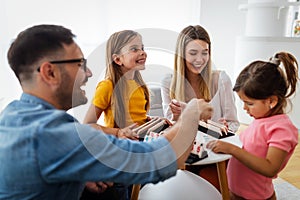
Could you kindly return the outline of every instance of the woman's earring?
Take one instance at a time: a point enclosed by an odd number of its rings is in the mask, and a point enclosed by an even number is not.
[[[270,107],[270,109],[274,108],[271,106],[273,105],[268,106]]]

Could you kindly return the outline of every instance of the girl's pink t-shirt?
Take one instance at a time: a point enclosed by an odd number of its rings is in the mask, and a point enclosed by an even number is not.
[[[281,167],[280,172],[285,167],[293,152],[298,142],[298,131],[286,114],[283,114],[261,119],[255,119],[244,132],[240,133],[240,139],[243,144],[243,149],[250,153],[259,157],[265,158],[268,150],[270,146],[278,148],[288,152],[286,159]],[[233,157],[229,161],[227,170],[229,189],[235,194],[248,199],[264,199],[269,198],[273,194],[274,190],[271,178],[261,175],[251,170]],[[277,174],[276,176],[272,178],[277,178]]]

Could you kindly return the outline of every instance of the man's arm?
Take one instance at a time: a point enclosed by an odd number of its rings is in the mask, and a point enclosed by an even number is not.
[[[84,181],[109,181],[129,184],[140,183],[145,183],[162,181],[176,174],[176,168],[183,166],[191,150],[191,146],[196,136],[199,118],[205,120],[211,116],[212,108],[202,100],[192,100],[187,106],[177,123],[166,132],[163,137],[148,143],[126,140],[121,140],[111,136],[102,133],[89,126],[75,123],[71,117],[66,123],[65,114],[60,116],[53,116],[54,121],[45,125],[37,137],[38,143],[36,151],[37,157],[37,161],[43,177],[47,182],[58,182],[63,180]]]
[[[164,136],[170,143],[176,155],[178,167],[181,168],[184,164],[190,153],[194,139],[195,139],[198,128],[199,119],[205,121],[211,118],[212,114],[212,107],[202,99],[192,99],[187,105],[177,122],[169,131],[164,134]]]

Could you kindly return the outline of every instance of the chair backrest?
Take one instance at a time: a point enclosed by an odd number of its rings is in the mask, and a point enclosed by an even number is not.
[[[168,179],[163,182],[160,182],[156,184],[147,184],[140,190],[139,195],[139,200],[158,200],[162,199],[167,200],[198,199],[209,200],[219,200],[223,198],[220,193],[214,186],[204,179],[188,171],[184,170],[178,170],[176,176]]]
[[[160,86],[156,85],[149,85],[150,95],[150,106],[149,115],[152,116],[158,116],[163,117],[162,100],[161,94],[161,90]]]

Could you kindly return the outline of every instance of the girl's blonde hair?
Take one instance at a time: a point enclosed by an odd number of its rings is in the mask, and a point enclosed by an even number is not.
[[[106,79],[110,79],[112,81],[114,90],[113,94],[111,98],[111,104],[113,115],[115,121],[114,123],[114,127],[118,127],[123,128],[127,126],[126,119],[131,116],[127,116],[129,108],[127,102],[125,101],[125,97],[128,91],[126,79],[123,76],[121,68],[118,64],[114,62],[113,57],[114,54],[121,54],[121,49],[125,46],[136,37],[141,37],[140,33],[130,30],[122,30],[124,31],[117,32],[111,35],[107,42],[106,47],[106,67],[107,65],[105,76]],[[149,91],[139,71],[135,71],[134,79],[137,83],[143,89],[145,94],[145,98],[147,102],[145,108],[147,112],[149,109]]]
[[[236,92],[243,91],[246,96],[250,98],[263,100],[268,98],[274,95],[278,97],[278,102],[276,106],[271,109],[269,116],[277,114],[282,114],[287,105],[287,98],[294,94],[296,90],[297,81],[299,80],[298,73],[298,64],[296,58],[292,54],[285,52],[280,52],[271,57],[269,62],[263,61],[258,60],[251,63],[242,70],[237,78],[236,82],[233,89]],[[280,63],[282,63],[284,67],[284,71],[280,66]]]
[[[190,99],[186,99],[185,90],[186,87],[189,87],[189,83],[186,78],[186,69],[187,71],[185,56],[185,52],[187,44],[191,41],[196,40],[202,40],[209,44],[209,49],[208,47],[209,55],[209,60],[207,65],[199,75],[200,81],[199,88],[202,93],[204,100],[210,101],[212,95],[209,88],[211,88],[211,74],[212,70],[211,57],[211,43],[209,35],[205,29],[199,25],[189,26],[183,29],[180,33],[177,40],[175,55],[174,62],[174,74],[172,78],[170,89],[170,98],[175,99],[186,102]]]

